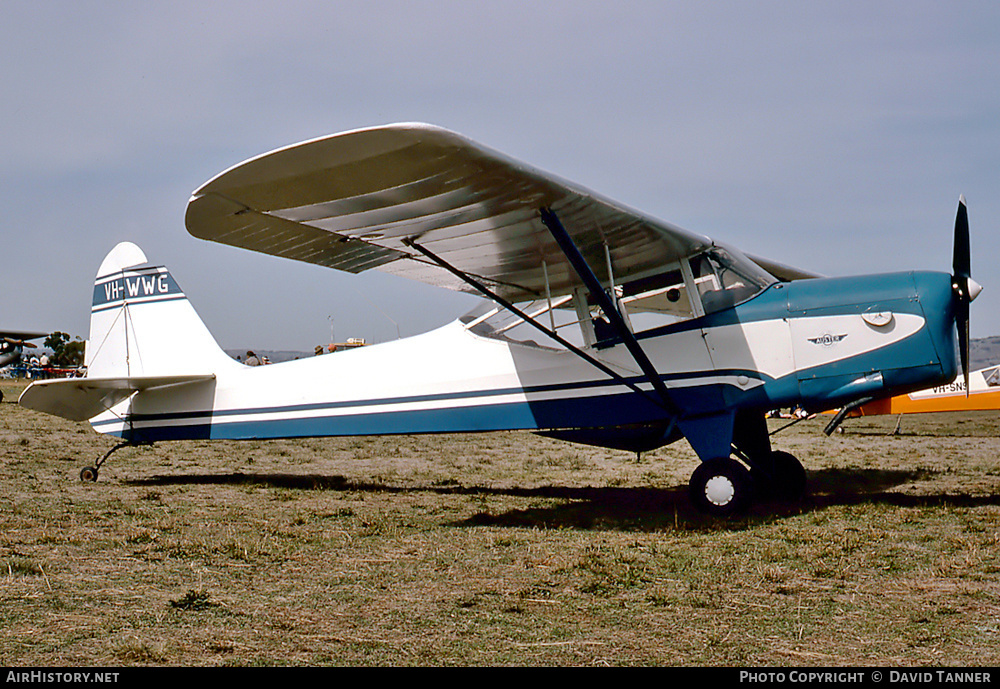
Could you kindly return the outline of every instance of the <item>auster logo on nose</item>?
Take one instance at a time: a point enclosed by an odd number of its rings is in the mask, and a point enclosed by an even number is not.
[[[807,338],[811,343],[822,346],[828,347],[840,342],[847,337],[847,334],[834,335],[834,334],[827,333],[814,338]]]

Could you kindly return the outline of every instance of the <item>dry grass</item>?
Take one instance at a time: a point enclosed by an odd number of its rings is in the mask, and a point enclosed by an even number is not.
[[[3,460],[0,493],[0,662],[6,665],[858,665],[997,665],[1000,661],[1000,478],[997,414],[941,415],[904,419],[903,436],[888,436],[895,419],[848,420],[846,432],[829,439],[820,432],[826,420],[807,421],[777,435],[776,445],[800,455],[809,473],[813,495],[795,509],[762,504],[746,519],[717,524],[691,511],[684,492],[696,460],[683,442],[637,459],[629,454],[564,444],[522,433],[258,442],[182,442],[121,451],[108,462],[97,484],[81,484],[76,473],[114,444],[82,424],[67,423],[16,407],[17,386],[7,385],[0,410]]]

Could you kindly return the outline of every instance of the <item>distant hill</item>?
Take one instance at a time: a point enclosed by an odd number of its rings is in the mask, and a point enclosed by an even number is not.
[[[995,364],[1000,364],[1000,336],[991,336],[984,338],[973,338],[970,343],[970,368],[974,370],[986,367]]]

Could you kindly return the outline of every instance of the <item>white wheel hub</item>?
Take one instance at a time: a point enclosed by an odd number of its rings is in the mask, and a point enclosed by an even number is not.
[[[726,505],[732,501],[736,492],[734,484],[730,478],[725,476],[714,476],[705,483],[705,494],[708,501],[717,506],[722,506]]]

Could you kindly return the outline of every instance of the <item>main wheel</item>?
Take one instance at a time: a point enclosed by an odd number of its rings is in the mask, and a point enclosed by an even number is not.
[[[774,496],[780,500],[790,502],[799,501],[806,493],[806,473],[802,464],[795,456],[783,451],[774,451],[772,455],[773,475],[772,488]]]
[[[730,457],[709,459],[703,462],[693,472],[689,484],[689,490],[692,501],[699,510],[713,516],[726,517],[742,513],[748,509],[752,498],[753,484],[749,471],[739,462]]]

